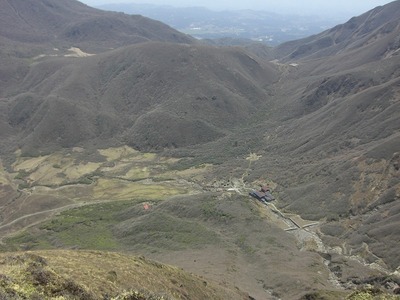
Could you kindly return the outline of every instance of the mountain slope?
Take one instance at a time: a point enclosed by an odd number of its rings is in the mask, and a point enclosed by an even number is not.
[[[266,92],[279,73],[273,65],[253,58],[245,51],[234,48],[220,49],[208,46],[149,43],[142,43],[137,45],[93,57],[77,59],[49,59],[32,67],[19,88],[19,95],[12,97],[8,106],[9,124],[21,133],[17,140],[22,141],[23,149],[45,149],[49,146],[71,147],[77,144],[95,140],[101,143],[127,143],[141,149],[161,149],[167,147],[178,147],[206,142],[222,136],[240,123],[249,121],[268,100]]]
[[[283,78],[274,86],[276,93],[275,121],[270,119],[270,123],[254,129],[253,135],[264,137],[259,141],[251,140],[262,157],[255,168],[254,177],[273,173],[273,177],[284,187],[282,208],[298,212],[308,218],[333,220],[334,225],[325,226],[326,240],[346,253],[358,253],[369,263],[378,263],[394,271],[400,264],[399,257],[392,252],[399,249],[399,233],[395,228],[399,225],[397,214],[400,204],[400,175],[398,167],[398,153],[400,149],[400,124],[398,120],[400,113],[400,68],[398,36],[400,35],[399,10],[400,0],[384,6],[380,7],[322,34],[278,47],[277,51],[282,51],[282,61],[290,63]],[[321,41],[325,39],[334,40],[335,36],[337,42],[324,45]]]
[[[43,49],[44,45],[51,47],[48,51],[53,49],[73,46],[81,48],[86,52],[97,53],[104,50],[134,43],[152,40],[181,42],[190,43],[193,39],[174,30],[165,24],[140,16],[132,16],[119,13],[106,12],[89,7],[75,0],[57,1],[39,0],[41,1],[0,0],[0,37],[16,42],[32,44]]]
[[[384,6],[378,7],[357,17],[354,17],[344,24],[335,27],[320,34],[296,41],[285,43],[277,47],[276,51],[276,55],[282,59],[286,60],[297,60],[325,58],[340,57],[342,66],[351,67],[399,54],[398,50],[400,46],[400,42],[398,34],[400,26],[398,15],[400,8],[400,1],[395,1]]]
[[[9,95],[8,91],[14,94],[14,86],[16,89],[28,72],[30,67],[41,59],[51,57],[78,56],[86,56],[141,42],[152,41],[162,41],[182,43],[193,43],[194,39],[173,29],[165,24],[138,15],[132,16],[119,13],[107,12],[92,8],[74,0],[53,1],[43,0],[33,1],[11,0],[0,0],[0,98]]]

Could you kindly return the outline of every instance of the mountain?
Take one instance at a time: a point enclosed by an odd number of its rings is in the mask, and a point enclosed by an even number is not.
[[[51,55],[64,54],[70,47],[77,47],[88,53],[96,53],[134,43],[153,40],[186,43],[192,43],[193,39],[176,31],[164,24],[138,15],[134,16],[118,13],[106,12],[92,8],[74,0],[56,2],[43,0],[38,1],[6,0],[0,0],[0,35],[2,53],[20,57],[32,57],[45,54]]]
[[[18,1],[0,0],[0,98],[13,93],[12,87],[19,84],[28,73],[30,66],[42,57],[86,56],[105,51],[122,46],[145,41],[165,41],[181,43],[193,43],[194,39],[177,31],[162,23],[138,15],[134,16],[118,13],[106,12],[92,8],[74,0],[64,1]]]
[[[225,287],[234,285],[256,299],[343,298],[353,289],[376,285],[376,291],[394,292],[400,283],[398,271],[400,188],[399,151],[400,147],[399,100],[400,91],[399,30],[399,0],[380,7],[320,34],[274,48],[210,45],[201,44],[158,23],[172,34],[148,39],[125,39],[126,35],[152,31],[153,21],[147,19],[140,27],[129,29],[123,37],[110,29],[110,37],[97,35],[90,25],[87,43],[63,34],[69,25],[61,26],[56,38],[43,33],[59,30],[42,25],[71,7],[71,16],[100,13],[113,21],[137,18],[90,9],[76,2],[64,0],[53,6],[46,18],[27,17],[45,10],[18,10],[31,25],[32,41],[23,36],[21,17],[7,30],[2,25],[0,111],[1,164],[0,173],[0,225],[1,251],[75,248],[79,249],[132,252],[181,267],[218,282]],[[276,200],[266,205],[248,195],[260,186],[269,186]],[[24,1],[28,7],[47,2]]]
[[[399,56],[400,46],[398,39],[400,30],[399,17],[400,0],[372,10],[320,34],[309,38],[280,45],[275,49],[279,64],[288,66],[285,76],[276,86],[275,103],[279,103],[275,110],[276,122],[260,128],[257,135],[265,138],[258,144],[260,155],[272,157],[259,160],[257,175],[263,172],[273,173],[285,187],[286,208],[295,211],[301,211],[303,216],[310,218],[333,218],[332,224],[323,227],[329,241],[336,246],[346,241],[341,251],[363,253],[365,259],[371,263],[383,260],[388,268],[396,269],[400,262],[392,252],[399,249],[399,235],[395,229],[399,224],[398,217],[400,185],[398,163],[398,154],[400,147],[400,126],[398,119],[400,112],[399,94],[400,90]],[[286,153],[283,160],[281,153]]]
[[[8,117],[9,130],[17,130],[20,134],[15,136],[26,153],[43,150],[49,147],[68,147],[94,140],[101,144],[110,143],[126,143],[140,149],[158,149],[191,145],[211,141],[228,133],[239,124],[249,121],[268,100],[266,93],[270,84],[277,80],[277,71],[273,64],[252,58],[245,50],[232,48],[220,49],[208,46],[192,45],[182,45],[174,43],[142,43],[84,59],[65,58],[47,59],[32,66],[20,85],[16,96],[10,98]]]
[[[398,12],[400,5],[400,1],[395,1],[384,6],[378,7],[360,16],[351,18],[348,22],[336,26],[317,35],[283,44],[276,48],[276,56],[286,61],[291,60],[307,59],[330,58],[339,58],[346,61],[346,66],[356,67],[362,64],[396,55],[400,44],[398,33],[400,24],[398,17]],[[342,65],[345,65],[343,61]]]
[[[127,143],[142,149],[160,149],[166,147],[177,147],[206,142],[222,136],[238,124],[251,118],[263,100],[267,86],[277,78],[277,73],[273,65],[255,59],[240,49],[217,49],[205,46],[186,46],[194,40],[158,22],[139,16],[133,16],[96,10],[74,1],[64,1],[55,5],[45,2],[35,2],[28,5],[4,1],[3,6],[8,17],[3,19],[4,24],[15,24],[12,30],[2,30],[2,36],[15,42],[41,47],[48,46],[41,54],[31,58],[36,63],[28,65],[24,61],[4,66],[3,96],[9,120],[3,124],[3,138],[13,135],[27,152],[33,154],[41,148],[48,151],[58,146],[67,147],[95,140],[99,143]],[[81,58],[103,51],[108,47],[117,47],[142,41],[139,45],[93,57]],[[142,43],[149,40],[175,42],[170,44]],[[58,43],[74,47],[60,52]],[[81,56],[79,60],[64,56]],[[26,46],[27,51],[33,51],[34,47]],[[14,90],[9,78],[16,85]],[[198,112],[199,105],[205,108]],[[104,25],[108,31],[104,32]]]

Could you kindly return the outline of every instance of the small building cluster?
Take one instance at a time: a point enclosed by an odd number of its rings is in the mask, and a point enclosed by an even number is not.
[[[260,190],[259,191],[255,190],[252,191],[248,194],[251,196],[255,198],[265,204],[268,202],[275,200],[275,199],[271,193],[271,191],[269,187],[267,186],[262,186]]]

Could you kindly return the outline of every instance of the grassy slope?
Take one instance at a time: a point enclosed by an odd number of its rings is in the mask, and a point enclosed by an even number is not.
[[[116,299],[245,299],[245,294],[237,290],[221,287],[212,282],[187,273],[178,268],[165,265],[141,257],[137,257],[114,253],[95,251],[42,251],[22,253],[5,253],[0,255],[0,268],[1,280],[0,295],[9,299],[20,299],[17,297],[32,299],[100,299],[107,296]],[[129,295],[133,298],[123,298],[123,295]]]

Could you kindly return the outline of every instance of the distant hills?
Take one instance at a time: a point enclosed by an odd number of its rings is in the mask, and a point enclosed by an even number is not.
[[[299,39],[314,34],[318,33],[337,24],[337,20],[315,16],[283,15],[264,11],[246,10],[234,10],[214,11],[200,7],[187,7],[183,8],[164,5],[136,4],[135,3],[109,3],[97,7],[106,10],[123,12],[131,14],[140,14],[147,17],[161,21],[180,31],[191,35],[199,39],[242,38],[265,43],[272,46],[291,40]]]

